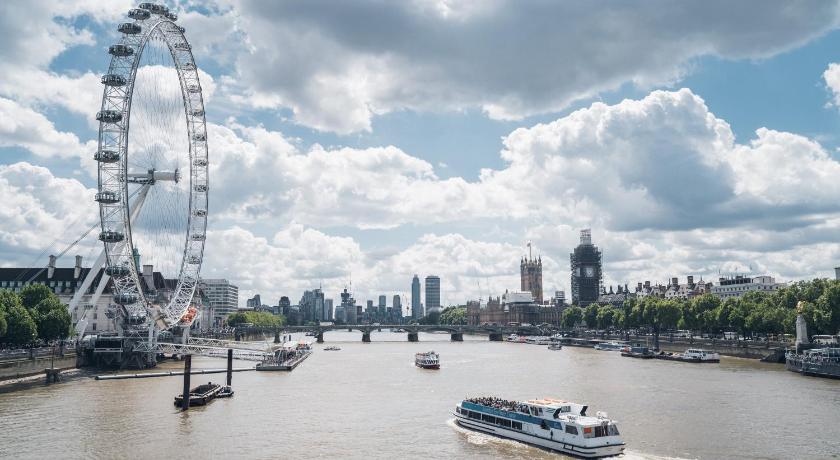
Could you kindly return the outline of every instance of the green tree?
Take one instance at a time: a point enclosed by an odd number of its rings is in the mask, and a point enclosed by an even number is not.
[[[593,302],[584,309],[584,320],[587,327],[593,329],[597,327],[597,320],[599,305]]]
[[[235,327],[244,324],[252,324],[257,327],[279,327],[285,325],[285,317],[281,315],[276,315],[266,312],[255,312],[250,311],[246,312],[238,312],[228,315],[226,319],[228,325]]]
[[[616,310],[612,306],[606,305],[599,308],[598,309],[596,318],[597,322],[597,327],[600,329],[608,329],[612,327],[614,323],[614,318]]]
[[[8,328],[7,315],[10,310],[15,307],[22,307],[18,296],[12,291],[4,289],[0,289],[0,339],[6,335]]]
[[[8,310],[7,315],[8,330],[5,338],[7,342],[17,345],[25,345],[34,341],[37,336],[37,326],[27,310],[21,306],[17,305]]]
[[[24,308],[31,312],[44,300],[53,297],[57,297],[51,289],[45,285],[41,284],[31,284],[24,287],[20,292],[19,297]]]
[[[712,331],[718,324],[715,311],[722,304],[719,298],[710,293],[706,293],[682,304],[682,316],[684,327],[692,331]]]
[[[579,307],[573,306],[568,308],[563,312],[562,317],[562,323],[564,327],[570,329],[574,327],[578,324],[583,320],[583,310]]]
[[[429,313],[420,319],[420,324],[433,325],[440,324],[440,317],[441,313],[436,310]]]
[[[71,320],[67,307],[61,303],[57,296],[53,294],[43,300],[30,312],[36,324],[39,338],[46,340],[64,339],[69,335]]]
[[[440,324],[455,325],[465,325],[467,321],[466,320],[466,307],[457,307],[451,306],[444,309],[439,318]]]

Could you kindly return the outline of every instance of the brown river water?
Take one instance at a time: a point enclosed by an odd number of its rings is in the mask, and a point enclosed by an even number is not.
[[[404,334],[373,332],[371,344],[362,344],[360,332],[329,332],[314,354],[291,373],[242,372],[233,374],[235,396],[181,413],[173,406],[173,397],[181,391],[181,377],[99,381],[87,377],[0,394],[0,458],[229,458],[264,459],[335,458],[384,459],[563,458],[556,454],[462,429],[454,424],[451,413],[459,400],[469,396],[492,395],[509,399],[529,399],[548,396],[589,404],[591,413],[601,409],[615,419],[628,448],[627,458],[771,459],[840,458],[840,381],[805,377],[784,370],[783,366],[725,356],[720,364],[697,364],[623,358],[617,353],[569,347],[557,352],[535,345],[489,342],[486,337],[466,336],[464,343],[449,343],[449,335],[421,333],[419,343],[408,343]],[[417,369],[412,362],[415,351],[439,351],[443,367],[438,371]],[[193,368],[223,368],[222,359],[194,358]],[[221,383],[225,374],[193,376],[194,385],[209,380]],[[166,361],[158,369],[181,368],[182,363]],[[321,351],[327,345],[340,345],[341,351]],[[237,361],[236,368],[254,364]]]

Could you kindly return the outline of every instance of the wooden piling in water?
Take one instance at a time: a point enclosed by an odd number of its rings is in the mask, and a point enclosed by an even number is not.
[[[227,358],[227,375],[226,382],[227,386],[231,386],[232,382],[233,357],[233,349],[228,349]]]
[[[187,354],[184,358],[184,365],[183,396],[182,406],[182,410],[185,411],[189,409],[190,399],[190,382],[191,360],[191,355]]]

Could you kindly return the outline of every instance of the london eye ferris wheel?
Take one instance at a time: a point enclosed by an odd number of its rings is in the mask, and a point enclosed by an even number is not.
[[[99,123],[98,148],[94,157],[98,165],[98,191],[95,198],[99,205],[101,228],[99,236],[105,247],[105,273],[113,279],[114,303],[123,306],[128,316],[149,318],[160,331],[189,321],[194,313],[189,310],[197,286],[204,253],[208,212],[208,153],[204,100],[197,67],[183,27],[176,24],[177,16],[164,5],[142,3],[127,13],[131,21],[120,24],[117,29],[121,36],[119,42],[109,47],[110,63],[107,73],[100,78],[104,87],[101,108],[96,117]],[[165,296],[154,288],[161,283],[167,287]],[[156,280],[152,267],[163,276],[163,280]]]

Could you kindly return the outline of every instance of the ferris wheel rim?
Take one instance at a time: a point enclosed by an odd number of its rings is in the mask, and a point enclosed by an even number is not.
[[[101,78],[104,86],[101,109],[97,116],[99,123],[98,148],[94,158],[98,163],[98,192],[95,200],[99,202],[101,229],[100,238],[105,246],[106,258],[106,273],[113,278],[115,302],[134,312],[142,308],[159,329],[167,329],[184,319],[196,291],[205,248],[209,184],[206,123],[203,94],[191,46],[184,33],[184,29],[176,24],[177,16],[161,5],[145,3],[129,11],[128,16],[135,21],[119,24],[118,31],[123,33],[120,42],[108,48],[111,59],[107,74]],[[181,97],[186,117],[186,132],[189,144],[189,190],[187,223],[175,290],[168,305],[156,305],[149,301],[140,285],[140,272],[134,257],[135,251],[129,195],[128,151],[132,103],[138,67],[148,41],[156,33],[162,37],[168,48],[178,75]],[[154,173],[150,172],[153,181],[140,188],[142,201],[154,181]]]

